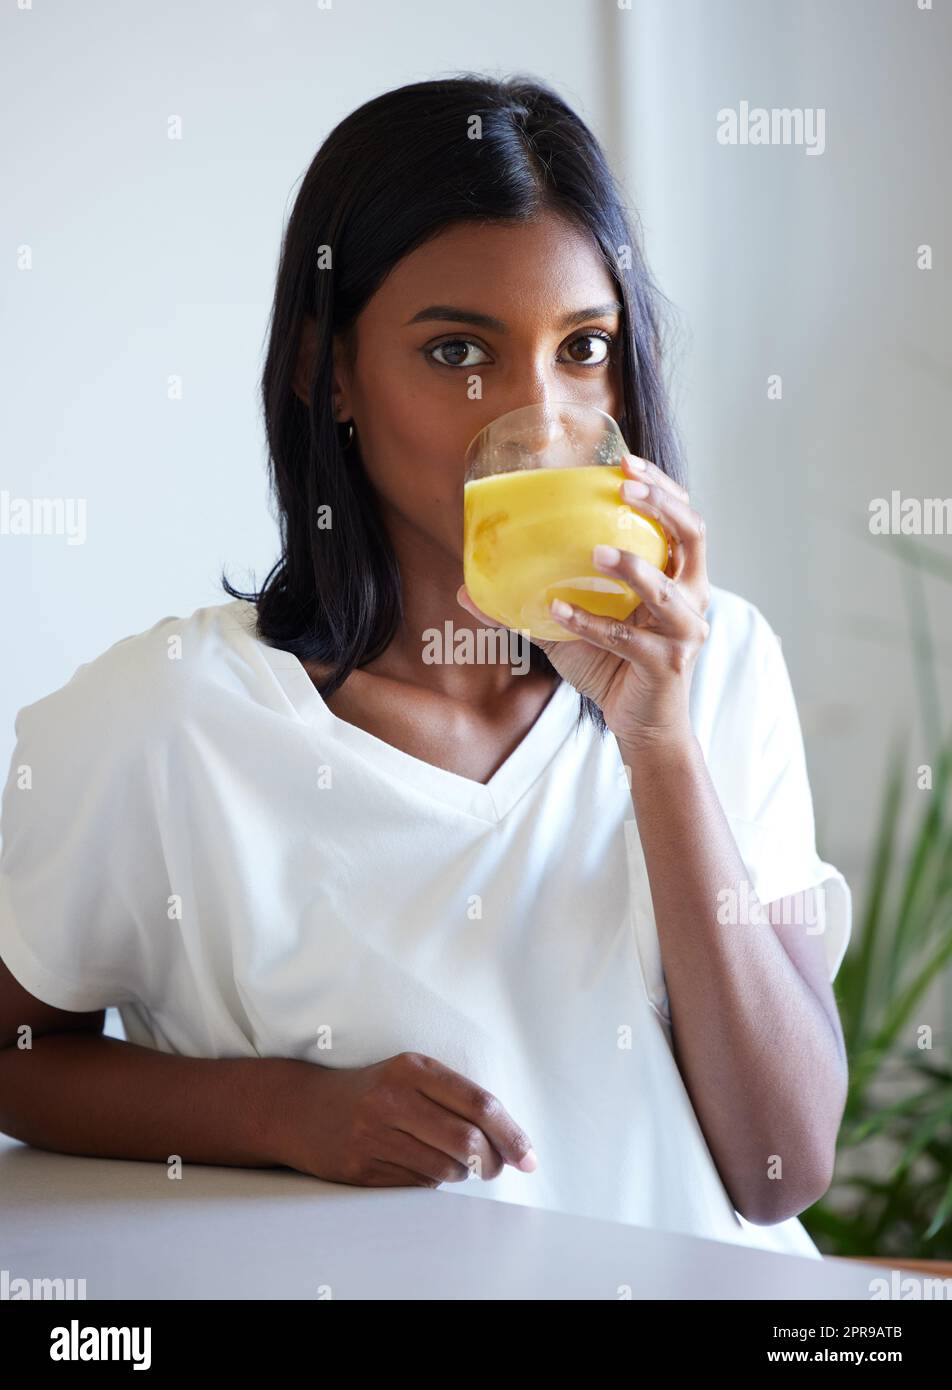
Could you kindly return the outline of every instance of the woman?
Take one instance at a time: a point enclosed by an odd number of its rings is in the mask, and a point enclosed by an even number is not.
[[[818,1256],[796,1216],[829,1186],[847,1069],[831,984],[850,935],[850,892],[840,872],[818,858],[802,740],[786,667],[771,627],[753,604],[708,582],[704,524],[686,490],[662,386],[659,302],[597,141],[555,93],[531,81],[465,77],[408,86],[368,102],[334,129],[308,170],[287,226],[262,389],[283,553],[260,591],[170,619],[112,646],[55,693],[21,711],[4,804],[0,1018],[6,1043],[29,1022],[34,1046],[0,1053],[1,1125],[16,1138],[73,1152],[289,1167],[360,1185],[423,1185]],[[558,611],[572,642],[533,643],[529,667],[423,661],[427,634],[484,622],[461,585],[462,454],[476,431],[508,410],[545,399],[591,403],[615,417],[632,452],[621,495],[664,526],[673,556],[664,575],[625,552],[595,555],[602,572],[629,580],[644,600],[626,624]],[[120,1006],[128,1042],[100,1037],[106,1006]]]

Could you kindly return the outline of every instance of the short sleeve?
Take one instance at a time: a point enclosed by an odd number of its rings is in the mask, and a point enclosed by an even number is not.
[[[806,930],[823,938],[829,979],[835,978],[848,946],[852,922],[852,893],[841,871],[821,858],[816,848],[814,811],[801,727],[790,677],[777,635],[757,608],[750,605],[724,694],[723,713],[717,722],[708,762],[752,887],[761,905],[817,887],[817,914]]]
[[[144,968],[144,902],[155,896],[154,909],[161,908],[162,880],[143,848],[153,839],[154,819],[142,754],[129,739],[130,721],[123,707],[124,695],[94,662],[80,669],[66,686],[18,712],[15,724],[16,742],[2,798],[2,850],[0,854],[0,957],[25,990],[52,1006],[78,1012],[94,1011],[140,998]]]

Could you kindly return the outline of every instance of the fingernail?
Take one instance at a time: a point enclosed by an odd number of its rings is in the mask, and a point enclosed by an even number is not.
[[[646,466],[646,462],[642,459],[636,456],[629,456],[629,462],[632,468],[639,470],[645,470]]]
[[[638,498],[643,498],[649,495],[649,488],[647,484],[639,480],[628,480],[622,483],[621,488],[622,496],[627,499]]]
[[[594,547],[593,554],[594,563],[606,566],[612,566],[617,564],[620,559],[620,552],[618,548],[609,545],[599,544]]]
[[[530,1148],[516,1167],[523,1171],[533,1171],[538,1165],[538,1161],[537,1156],[534,1150]]]
[[[553,599],[550,604],[550,610],[553,615],[559,618],[570,618],[572,614],[572,609],[570,605],[559,599]]]

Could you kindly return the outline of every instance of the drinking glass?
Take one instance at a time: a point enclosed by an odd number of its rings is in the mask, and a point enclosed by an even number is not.
[[[556,597],[600,615],[626,619],[642,600],[628,584],[597,571],[590,552],[600,542],[637,553],[663,571],[668,561],[668,541],[661,524],[621,499],[619,488],[625,476],[620,462],[628,452],[618,424],[604,411],[586,404],[549,401],[512,410],[483,427],[466,449],[464,483],[464,583],[475,604],[499,623],[542,640],[569,641],[579,639],[549,614],[548,604]]]

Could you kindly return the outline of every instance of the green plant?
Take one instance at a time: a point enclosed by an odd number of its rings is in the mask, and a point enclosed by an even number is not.
[[[939,1058],[918,1009],[929,988],[942,976],[952,958],[952,731],[945,741],[937,737],[940,715],[933,645],[929,636],[922,593],[907,587],[918,686],[923,702],[923,721],[937,749],[926,801],[905,852],[900,845],[905,783],[910,779],[906,737],[893,742],[863,913],[837,980],[837,992],[850,1066],[848,1095],[839,1137],[836,1175],[827,1195],[802,1215],[803,1222],[825,1254],[941,1258],[952,1257],[952,1067],[939,1029]],[[923,555],[901,537],[900,559],[948,578],[928,551]]]

